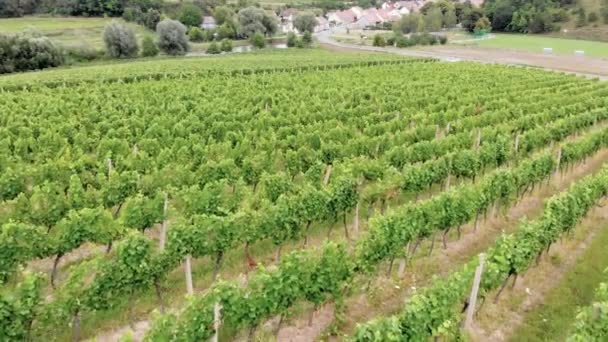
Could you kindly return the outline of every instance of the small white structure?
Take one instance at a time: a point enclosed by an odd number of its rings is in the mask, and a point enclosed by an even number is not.
[[[204,16],[203,19],[201,26],[202,29],[215,29],[217,26],[215,19],[211,16]]]
[[[582,50],[575,50],[574,52],[576,56],[584,56],[585,54],[586,53]]]
[[[543,53],[546,54],[552,54],[553,52],[553,48],[543,48]]]

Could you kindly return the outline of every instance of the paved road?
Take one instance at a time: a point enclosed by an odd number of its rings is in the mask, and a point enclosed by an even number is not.
[[[323,31],[315,35],[320,44],[342,49],[368,51],[387,53],[418,57],[433,57],[445,62],[470,61],[482,63],[493,63],[517,66],[531,66],[538,67],[548,70],[571,73],[590,78],[598,78],[602,80],[608,80],[608,60],[595,58],[574,56],[545,55],[526,52],[489,49],[479,49],[472,47],[448,46],[439,46],[413,49],[409,48],[379,47],[359,45],[339,42],[333,39],[331,35],[339,31]]]

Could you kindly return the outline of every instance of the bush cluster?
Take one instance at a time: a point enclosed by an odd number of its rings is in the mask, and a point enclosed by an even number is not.
[[[28,37],[21,35],[10,35],[0,34],[0,74],[41,69],[59,66],[64,62],[64,57],[61,50],[57,47],[46,37]]]

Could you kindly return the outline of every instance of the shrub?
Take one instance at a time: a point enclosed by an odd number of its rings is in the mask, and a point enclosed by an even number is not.
[[[293,32],[289,32],[287,35],[287,47],[295,47],[298,39],[295,33]]]
[[[445,45],[446,44],[448,40],[447,36],[443,35],[442,35],[438,37],[439,41],[439,42],[441,45]]]
[[[107,53],[111,58],[128,58],[137,56],[138,50],[137,40],[133,31],[122,24],[112,20],[105,28],[103,38]]]
[[[415,45],[412,39],[410,39],[404,36],[397,36],[396,39],[395,43],[398,48],[402,48],[409,47]]]
[[[147,12],[142,15],[142,18],[138,23],[146,27],[151,30],[155,30],[156,26],[160,22],[161,18],[161,14],[158,10],[154,9],[149,9]]]
[[[178,18],[180,22],[187,26],[194,27],[198,27],[201,25],[203,17],[202,16],[202,10],[197,6],[193,4],[187,4],[182,7]]]
[[[386,42],[383,36],[379,34],[375,34],[373,40],[373,46],[382,47],[386,46],[387,43]]]
[[[305,45],[302,39],[301,38],[297,38],[295,42],[295,47],[298,48],[305,48]]]
[[[143,14],[142,13],[139,7],[127,7],[123,12],[122,17],[125,21],[130,22],[137,22],[141,19]]]
[[[257,32],[253,34],[250,39],[251,44],[256,48],[261,49],[265,47],[265,41],[264,37],[261,33]]]
[[[588,21],[591,23],[597,22],[599,19],[599,17],[597,13],[595,12],[590,12],[588,16]]]
[[[214,41],[215,39],[215,30],[203,30],[203,37],[204,41]]]
[[[159,38],[158,43],[160,50],[170,55],[184,55],[189,50],[188,39],[186,35],[186,27],[178,21],[166,19],[157,24],[156,30]]]
[[[312,43],[312,36],[310,32],[309,31],[305,31],[301,39],[303,44],[306,46],[310,46]]]
[[[214,41],[215,42],[211,42],[206,51],[207,54],[217,54],[221,53],[221,50],[219,45]]]
[[[188,36],[190,41],[193,42],[201,42],[205,40],[205,36],[203,30],[197,27],[191,27],[188,31]]]
[[[39,37],[33,38],[22,36],[12,36],[0,34],[0,74],[53,67],[60,65],[65,61],[61,52],[47,37]]]
[[[386,45],[390,46],[394,46],[396,41],[396,35],[393,35],[389,36],[386,40]]]
[[[222,39],[220,49],[225,52],[231,52],[233,48],[232,43],[232,41],[228,39]]]
[[[153,57],[159,54],[159,50],[156,44],[151,36],[147,36],[143,39],[142,44],[142,56],[145,57]]]
[[[217,32],[220,39],[228,38],[230,39],[235,38],[236,34],[236,30],[235,29],[230,23],[226,22],[217,28]]]

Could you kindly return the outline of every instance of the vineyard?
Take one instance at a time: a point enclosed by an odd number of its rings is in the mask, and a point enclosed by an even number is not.
[[[323,309],[331,305],[333,315],[323,334],[354,341],[424,341],[432,337],[460,340],[467,306],[483,311],[486,301],[498,300],[509,282],[534,272],[536,263],[563,239],[567,239],[582,221],[608,195],[608,168],[602,167],[608,148],[608,86],[600,81],[530,69],[468,63],[442,63],[426,59],[407,59],[382,55],[333,54],[313,50],[301,53],[265,53],[221,59],[189,59],[127,64],[111,69],[98,66],[0,77],[0,307],[0,340],[80,340],[104,336],[107,331],[139,320],[148,322],[140,336],[122,338],[148,341],[271,340],[300,320],[313,327]],[[401,289],[395,309],[358,316],[351,311],[358,295],[372,292],[382,277],[399,283],[418,272],[416,266],[467,240],[480,240],[476,251],[461,255],[463,261],[452,260],[448,272],[429,269],[430,275],[418,274],[422,287],[411,293]],[[528,198],[538,195],[539,188],[552,192],[536,217],[520,222],[509,231],[490,233],[488,225]],[[606,332],[606,321],[595,326],[595,309],[581,310],[571,334],[576,342]],[[560,188],[551,184],[585,166],[587,172]],[[598,290],[597,302],[606,301],[604,284]],[[470,298],[471,288],[478,288],[478,295]]]

